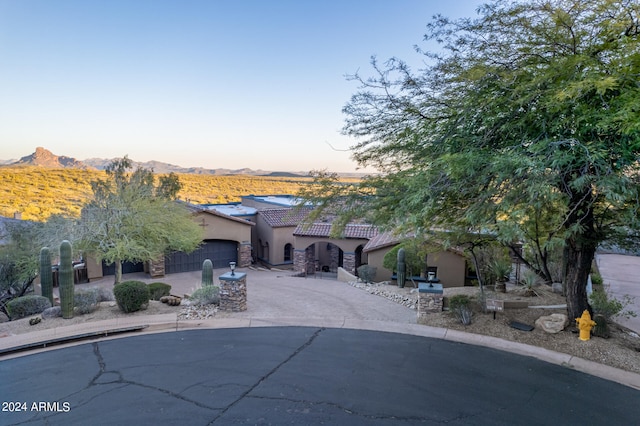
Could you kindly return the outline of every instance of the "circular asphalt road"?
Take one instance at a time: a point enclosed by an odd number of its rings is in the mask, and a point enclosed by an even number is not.
[[[173,425],[280,424],[401,425],[406,424],[495,425],[635,425],[640,417],[640,392],[628,387],[534,359],[486,348],[416,336],[370,331],[305,327],[276,327],[202,330],[150,334],[84,344],[21,357],[0,362],[0,385],[3,402],[0,424],[95,425],[154,424]]]

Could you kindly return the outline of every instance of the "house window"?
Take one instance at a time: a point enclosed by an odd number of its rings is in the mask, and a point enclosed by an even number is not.
[[[286,262],[290,262],[292,259],[292,245],[289,243],[287,243],[284,247],[284,261]]]

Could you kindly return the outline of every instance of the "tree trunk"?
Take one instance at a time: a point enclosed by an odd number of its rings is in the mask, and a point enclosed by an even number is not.
[[[596,245],[590,242],[580,242],[575,239],[570,239],[565,242],[564,259],[565,264],[563,281],[566,286],[566,292],[567,312],[570,323],[575,324],[575,319],[581,316],[586,308],[592,314],[591,308],[588,302],[587,288],[587,284],[592,262],[594,258],[596,249]]]
[[[115,270],[114,285],[121,283],[122,279],[122,263],[120,260],[116,260],[115,263]]]

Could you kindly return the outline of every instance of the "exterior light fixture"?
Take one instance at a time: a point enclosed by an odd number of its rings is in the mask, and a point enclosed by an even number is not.
[[[236,266],[236,262],[232,262],[234,261],[230,262],[229,264],[231,271],[231,276],[235,276],[235,271],[234,273]]]

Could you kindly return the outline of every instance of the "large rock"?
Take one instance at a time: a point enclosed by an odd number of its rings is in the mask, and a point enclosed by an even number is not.
[[[563,288],[562,283],[557,282],[553,282],[555,283],[552,283],[552,292],[558,294],[562,294],[563,292]]]
[[[43,319],[48,319],[52,318],[61,317],[62,315],[60,306],[53,306],[55,307],[51,307],[44,310],[41,315]]]
[[[557,313],[546,316],[542,316],[535,321],[535,326],[542,328],[545,332],[553,334],[557,333],[561,331],[566,327],[567,323],[567,314],[561,314]]]
[[[0,312],[0,323],[8,322],[9,321],[9,317],[5,314],[2,312]]]

